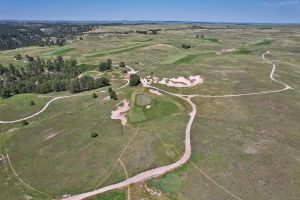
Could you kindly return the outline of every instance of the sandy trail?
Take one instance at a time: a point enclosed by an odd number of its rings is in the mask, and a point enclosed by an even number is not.
[[[282,92],[293,88],[285,83],[282,82],[277,80],[274,78],[274,74],[276,69],[276,65],[270,61],[265,58],[266,53],[267,54],[270,54],[269,50],[268,52],[267,52],[263,54],[262,55],[263,60],[272,65],[273,67],[269,76],[271,80],[280,84],[284,86],[284,88],[283,89],[275,90],[266,91],[250,93],[237,94],[225,95],[195,95],[196,97],[211,98],[218,98],[235,97],[248,96],[257,95],[266,94]]]

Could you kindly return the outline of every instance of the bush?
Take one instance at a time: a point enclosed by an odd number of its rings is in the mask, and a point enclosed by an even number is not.
[[[191,48],[191,45],[183,44],[182,43],[182,48],[187,49]]]
[[[93,98],[97,98],[98,97],[96,93],[94,92],[92,95]]]
[[[30,102],[31,107],[32,106],[36,104],[35,103],[32,99]]]
[[[126,66],[124,62],[120,62],[119,67],[125,67]]]
[[[21,124],[24,126],[28,125],[29,124],[26,120],[22,120]]]
[[[95,138],[99,135],[95,132],[92,132],[91,135],[92,138]]]

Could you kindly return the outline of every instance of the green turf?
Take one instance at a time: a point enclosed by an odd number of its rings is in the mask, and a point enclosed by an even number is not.
[[[121,53],[122,53],[134,50],[139,48],[144,47],[151,45],[151,44],[146,43],[148,44],[141,43],[143,44],[138,44],[125,47],[114,49],[103,52],[94,53],[90,54],[87,54],[86,57],[91,58],[96,57],[100,57],[106,55]]]
[[[264,40],[260,41],[258,41],[258,42],[254,44],[256,45],[268,45],[272,44],[272,40]]]
[[[49,51],[45,51],[43,54],[43,55],[48,56],[63,56],[69,52],[76,50],[75,48],[57,48],[59,49]]]
[[[110,192],[106,194],[101,195],[94,198],[89,198],[89,200],[126,200],[126,193],[123,191],[113,191],[115,192]]]
[[[98,65],[86,64],[80,64],[79,67],[82,73],[85,72],[94,70],[98,70],[99,66]]]
[[[152,108],[148,109],[144,107],[134,106],[127,115],[130,123],[137,123],[156,119],[165,116],[175,113],[179,111],[179,109],[175,103],[162,100],[158,98],[152,98],[151,107]]]
[[[204,38],[204,40],[209,41],[215,43],[221,42],[220,41],[220,40],[216,38]]]
[[[136,98],[135,102],[137,106],[142,106],[140,107],[146,106],[151,104],[152,100],[152,98],[144,94],[139,94],[135,96],[137,97]]]

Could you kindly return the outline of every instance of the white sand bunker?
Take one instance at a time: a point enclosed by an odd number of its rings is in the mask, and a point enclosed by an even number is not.
[[[127,122],[126,113],[129,109],[130,110],[129,102],[126,99],[124,100],[117,105],[117,109],[116,110],[111,112],[111,119],[120,120],[121,120],[121,123],[124,127]]]
[[[180,88],[185,87],[193,87],[202,83],[203,83],[203,79],[199,76],[201,75],[196,75],[194,76],[190,76],[187,78],[183,77],[171,78],[164,78],[160,80],[160,79],[154,76],[152,78],[148,76],[147,78],[142,80],[142,84],[143,83],[151,85],[153,83],[157,83],[166,85],[170,87],[176,87]]]
[[[149,89],[149,92],[156,95],[160,95],[159,96],[163,94],[160,92],[160,91],[152,89]]]

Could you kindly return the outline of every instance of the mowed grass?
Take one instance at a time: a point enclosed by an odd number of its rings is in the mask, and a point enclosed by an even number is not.
[[[213,37],[209,38],[204,38],[204,40],[209,41],[214,43],[218,43],[221,41],[217,38],[211,38]]]
[[[98,65],[88,64],[80,64],[79,67],[81,72],[83,73],[89,71],[98,70],[99,68],[99,66]]]
[[[0,111],[1,115],[0,116],[0,120],[4,121],[15,120],[25,117],[26,117],[42,109],[46,103],[46,102],[50,100],[50,98],[44,97],[40,97],[39,98],[37,94],[21,94],[5,99],[0,99]],[[34,101],[35,105],[31,105],[29,102]]]
[[[84,55],[88,58],[99,57],[106,55],[122,53],[134,50],[140,48],[148,46],[152,44],[153,43],[144,42],[146,43],[137,44],[125,47],[112,49],[107,51],[102,52],[98,52]]]
[[[135,100],[131,102],[132,107],[130,111],[127,113],[128,119],[130,123],[136,123],[143,122],[160,118],[161,117],[167,116],[179,112],[183,109],[183,106],[177,101],[176,103],[176,100],[172,100],[172,98],[165,97],[151,96],[151,98],[148,96],[140,94],[134,95],[136,96],[130,99],[134,99]],[[149,108],[145,108],[146,104],[152,106]]]
[[[152,100],[152,98],[147,95],[143,94],[139,94],[137,95],[136,96],[136,100],[135,102],[137,106],[142,106],[140,107],[146,106],[151,104]]]
[[[58,49],[52,50],[43,52],[42,55],[47,56],[63,56],[68,53],[77,49],[73,48],[60,48]]]
[[[268,45],[272,44],[273,41],[271,40],[261,40],[263,41],[258,41],[258,42],[254,44],[256,45],[262,45],[260,46],[264,45]]]

